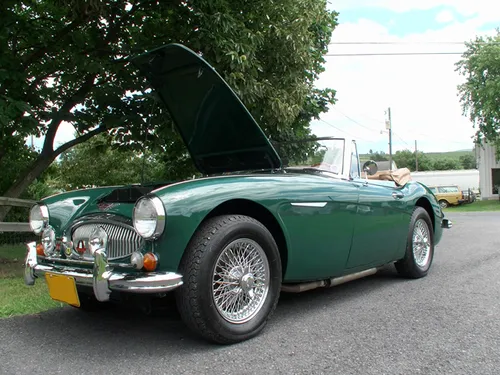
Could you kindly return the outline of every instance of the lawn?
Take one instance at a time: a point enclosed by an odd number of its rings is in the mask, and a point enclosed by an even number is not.
[[[495,211],[500,211],[500,201],[496,200],[485,200],[481,201],[477,201],[473,203],[459,206],[451,206],[445,209],[444,212],[462,212]]]
[[[49,297],[47,287],[44,279],[38,279],[34,286],[25,286],[23,278],[24,268],[23,266],[26,249],[24,245],[0,245],[0,318],[8,317],[18,315],[38,313],[52,308],[61,306],[61,303],[55,302]]]

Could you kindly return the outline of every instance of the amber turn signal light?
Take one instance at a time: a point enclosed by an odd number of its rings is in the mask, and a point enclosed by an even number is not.
[[[46,255],[44,253],[44,246],[40,243],[36,245],[36,251],[37,255],[42,256]]]
[[[144,255],[143,264],[143,268],[148,271],[153,271],[156,269],[158,261],[158,257],[153,253],[149,252],[145,254]]]

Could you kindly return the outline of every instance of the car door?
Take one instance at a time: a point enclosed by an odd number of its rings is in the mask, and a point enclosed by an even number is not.
[[[389,181],[368,180],[360,177],[356,171],[356,167],[351,166],[351,183],[359,187],[359,194],[350,253],[346,266],[349,269],[365,266],[382,264],[393,259],[399,246],[402,246],[406,236],[408,222],[405,218],[404,208],[406,204],[404,199],[406,190]],[[357,163],[357,153],[351,155],[352,164]]]
[[[289,245],[288,252],[288,264],[285,277],[288,281],[320,279],[342,274],[349,255],[356,216],[359,188],[348,181],[318,177],[319,182],[315,184],[315,188],[308,191],[304,189],[304,195],[280,206],[279,213],[280,218],[286,228]]]

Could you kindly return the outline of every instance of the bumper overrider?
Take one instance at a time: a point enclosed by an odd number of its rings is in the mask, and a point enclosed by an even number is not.
[[[98,301],[105,302],[109,300],[112,291],[139,293],[159,293],[171,291],[183,284],[182,275],[172,272],[147,272],[130,274],[119,272],[115,272],[108,262],[105,248],[97,249],[94,253],[94,262],[93,269],[88,269],[76,268],[64,265],[42,264],[38,263],[35,241],[27,244],[27,254],[25,262],[25,269],[24,280],[27,285],[34,285],[36,278],[46,274],[66,276],[70,279],[73,278],[76,285],[81,286],[92,286],[95,297]]]
[[[441,222],[441,227],[447,229],[453,228],[452,227],[452,221],[448,219],[444,218],[443,218]]]

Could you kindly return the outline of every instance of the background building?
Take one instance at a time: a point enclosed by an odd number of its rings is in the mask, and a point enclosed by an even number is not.
[[[500,177],[500,161],[497,160],[495,149],[493,146],[486,144],[476,146],[476,152],[480,177],[480,183],[481,199],[499,199]]]

